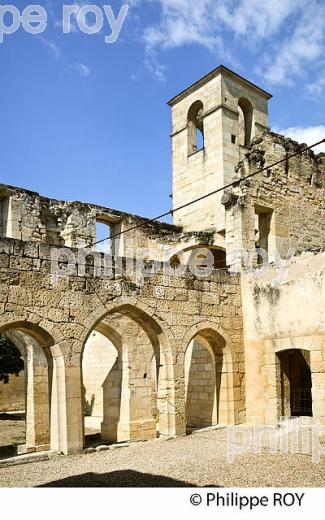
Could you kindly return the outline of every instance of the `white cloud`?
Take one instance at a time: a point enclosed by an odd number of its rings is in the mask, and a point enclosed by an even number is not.
[[[129,0],[129,4],[134,7],[150,4],[159,8],[160,16],[159,21],[144,28],[143,37],[148,59],[154,70],[157,63],[157,54],[159,50],[170,49],[193,43],[200,45],[222,58],[234,62],[234,58],[224,44],[225,34],[232,34],[239,43],[257,56],[257,49],[260,54],[257,63],[256,71],[271,85],[285,85],[292,84],[296,78],[305,74],[308,66],[314,64],[324,53],[324,30],[325,5],[323,0],[199,0],[192,1],[186,0]],[[267,46],[267,50],[261,50],[262,45]]]
[[[274,129],[274,131],[283,135],[287,136],[300,143],[304,143],[308,145],[311,145],[325,138],[325,126],[319,125],[321,126],[307,127],[292,127],[285,129]],[[325,152],[325,143],[315,147],[314,151],[316,154],[321,152]]]
[[[162,82],[166,81],[166,67],[158,61],[156,54],[156,53],[152,52],[148,52],[147,58],[146,58],[144,63],[147,68],[153,75],[157,80]]]
[[[275,59],[270,58],[267,65],[262,73],[264,73],[266,80],[272,84],[288,85],[292,84],[295,76],[305,76],[305,67],[312,63],[317,63],[317,60],[321,58],[325,50],[324,40],[325,32],[325,26],[324,22],[325,14],[325,3],[323,6],[314,1],[310,1],[309,8],[304,10],[298,20],[291,36],[285,39],[279,47],[276,54]]]
[[[91,72],[89,68],[84,64],[80,63],[76,63],[72,65],[71,64],[70,69],[78,74],[82,77],[86,78],[90,76]]]
[[[266,0],[262,2],[259,0],[243,0],[238,3],[231,1],[219,2],[218,15],[223,22],[238,35],[248,35],[253,40],[257,37],[265,39],[271,36],[278,31],[288,16],[289,16],[301,6],[306,4],[306,0]]]
[[[60,55],[60,50],[58,46],[53,42],[43,37],[40,37],[40,41],[46,46],[50,49],[51,53],[52,53],[55,60],[58,60]]]
[[[216,20],[213,6],[215,2],[210,0],[198,0],[194,3],[183,0],[142,0],[143,2],[152,1],[159,4],[161,9],[161,21],[156,25],[147,27],[144,31],[144,39],[147,49],[154,49],[160,47],[165,48],[174,48],[193,43],[197,43],[204,46],[212,51],[223,49],[222,39],[215,29],[214,25]]]
[[[305,88],[307,93],[310,97],[317,98],[321,99],[323,95],[325,90],[325,63],[321,64],[324,68],[317,80],[313,82],[307,84]]]

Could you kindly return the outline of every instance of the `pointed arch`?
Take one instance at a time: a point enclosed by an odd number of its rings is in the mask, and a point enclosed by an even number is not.
[[[115,343],[120,342],[119,356],[122,361],[119,365],[119,370],[123,370],[122,379],[122,397],[128,396],[128,389],[125,385],[126,378],[132,377],[132,370],[135,370],[134,347],[126,343],[131,340],[129,334],[133,326],[137,327],[133,335],[139,343],[139,350],[144,349],[143,357],[136,362],[138,367],[136,370],[142,370],[143,386],[153,389],[154,385],[151,385],[151,379],[156,376],[157,382],[157,395],[159,415],[159,427],[160,435],[165,436],[174,435],[176,426],[174,398],[174,372],[173,357],[169,339],[164,331],[164,324],[148,314],[143,306],[125,302],[121,303],[117,302],[104,310],[96,310],[92,316],[92,321],[84,335],[84,343],[88,339],[92,331],[96,330],[102,333]],[[156,367],[155,372],[152,368],[152,357],[154,353]],[[134,378],[137,386],[140,382],[140,374]],[[123,327],[123,317],[130,324]],[[149,357],[149,350],[144,350],[151,345],[152,353]],[[150,409],[154,410],[154,406],[150,402]],[[147,341],[148,347],[144,347]],[[130,375],[126,372],[131,370]]]
[[[187,407],[186,415],[188,422],[199,423],[195,426],[207,426],[217,424],[233,424],[238,422],[237,409],[235,398],[235,374],[236,370],[233,353],[228,335],[214,323],[209,321],[196,324],[185,334],[184,341],[185,380],[187,385],[186,403]],[[188,407],[192,407],[189,413]]]

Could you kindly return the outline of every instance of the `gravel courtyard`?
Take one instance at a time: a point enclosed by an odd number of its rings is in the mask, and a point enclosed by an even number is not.
[[[270,453],[264,448],[261,454],[248,453],[237,457],[232,465],[226,461],[226,429],[199,431],[185,438],[162,441],[158,440],[145,443],[136,443],[126,447],[72,456],[61,456],[49,461],[37,462],[16,466],[0,468],[0,487],[28,487],[45,486],[68,487],[173,487],[196,486],[242,487],[277,486],[289,487],[294,486],[315,487],[325,486],[325,456],[317,465],[313,463],[310,455],[300,454]]]

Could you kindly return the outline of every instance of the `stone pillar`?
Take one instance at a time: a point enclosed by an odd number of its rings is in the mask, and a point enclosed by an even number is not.
[[[163,438],[174,437],[177,435],[176,422],[175,391],[175,373],[172,356],[170,353],[162,352],[161,357],[161,361],[159,369],[159,375],[157,385],[157,401],[159,424],[159,435]]]
[[[255,217],[254,208],[249,206],[244,206],[240,203],[243,198],[228,191],[223,195],[223,203],[226,208],[226,237],[227,265],[232,273],[240,273],[244,265],[255,265],[258,261],[254,258],[255,248]]]
[[[153,415],[153,377],[152,370],[153,346],[147,335],[141,327],[131,320],[126,318],[120,320],[119,329],[123,342],[116,367],[112,374],[112,384],[104,397],[104,419],[102,427],[102,437],[108,441],[135,441],[152,439],[156,437],[156,419]]]
[[[156,425],[156,418],[153,417],[152,410],[153,406],[152,399],[153,378],[152,369],[152,359],[154,355],[153,347],[147,335],[141,327],[137,327],[133,341],[129,342],[129,373],[130,395],[130,440],[148,440],[156,438],[157,434]]]
[[[26,446],[36,446],[39,450],[44,449],[49,449],[50,441],[49,408],[49,396],[48,373],[48,368],[46,358],[42,359],[40,355],[32,349],[28,352],[27,361],[27,381],[26,404]]]
[[[310,353],[310,364],[312,379],[312,396],[313,416],[315,423],[325,424],[325,350],[322,346],[321,342],[318,343]]]
[[[68,365],[62,354],[57,347],[52,347],[53,357],[53,372],[52,383],[51,406],[51,449],[62,452],[65,454],[81,452],[83,448],[84,436],[83,413],[82,381],[81,374],[81,364],[76,365]]]
[[[174,388],[175,392],[174,402],[175,424],[175,436],[186,436],[186,406],[185,371],[185,362],[184,355],[179,355],[175,361],[174,368],[174,376],[175,384]]]
[[[109,373],[103,385],[103,421],[101,425],[101,436],[103,440],[112,443],[117,443],[120,439],[118,435],[118,427],[120,419],[121,410],[122,388],[122,376],[123,368],[121,356],[120,352],[113,367]]]
[[[280,361],[277,355],[273,352],[266,352],[264,366],[261,371],[263,375],[265,386],[265,399],[264,422],[269,425],[277,425],[281,417],[281,370]]]
[[[217,424],[224,425],[229,425],[238,424],[240,421],[239,413],[243,410],[244,406],[242,400],[239,376],[238,373],[235,373],[230,354],[221,349],[216,356],[217,398]]]
[[[49,449],[50,445],[50,429],[49,406],[49,367],[48,360],[43,349],[35,339],[19,331],[12,331],[7,333],[7,337],[20,350],[25,362],[25,399],[26,421],[26,441],[24,445],[18,447],[18,452],[22,454],[28,451],[40,451]]]
[[[280,378],[279,385],[279,404],[281,412],[281,416],[287,418],[291,418],[291,383],[288,375],[289,373],[289,356],[284,354],[283,352],[282,357],[280,352],[279,380]]]

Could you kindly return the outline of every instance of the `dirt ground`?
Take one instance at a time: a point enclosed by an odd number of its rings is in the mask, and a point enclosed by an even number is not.
[[[23,444],[25,441],[25,416],[24,412],[12,412],[8,413],[0,413],[0,459],[14,454],[14,450],[12,445],[19,444]]]
[[[318,464],[314,463],[310,454],[294,453],[271,453],[269,448],[263,447],[260,453],[247,452],[241,455],[236,455],[233,463],[227,462],[227,452],[231,446],[225,429],[199,431],[184,438],[165,440],[156,440],[144,443],[134,443],[128,446],[72,456],[61,456],[52,460],[0,468],[0,487],[7,487],[181,487],[193,486],[234,487],[325,487],[325,455]]]
[[[20,444],[25,444],[25,435],[26,431],[25,420],[25,413],[20,411],[14,412],[0,413],[0,459],[6,458],[15,455],[15,450],[14,446]],[[85,420],[86,446],[91,446],[100,443],[100,432],[92,428],[87,425],[87,416]]]

